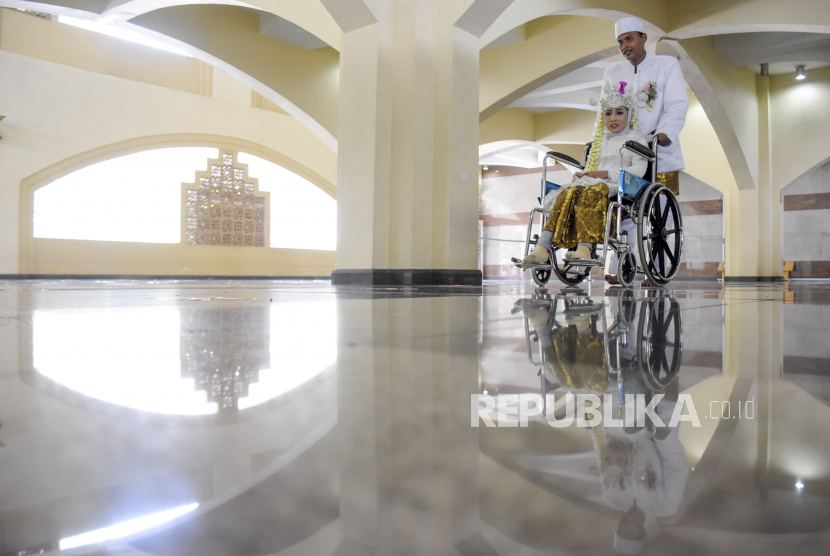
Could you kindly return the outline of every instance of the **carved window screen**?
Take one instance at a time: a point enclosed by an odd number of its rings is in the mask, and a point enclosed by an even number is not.
[[[269,230],[269,193],[259,191],[256,178],[247,177],[247,166],[236,161],[236,153],[222,151],[219,158],[208,162],[209,171],[197,172],[195,184],[183,184],[185,212],[185,239],[187,244],[196,244],[263,247],[268,246]]]

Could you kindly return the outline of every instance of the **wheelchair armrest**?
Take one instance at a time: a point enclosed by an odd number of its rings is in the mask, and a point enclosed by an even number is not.
[[[562,153],[555,152],[553,151],[549,151],[546,156],[552,158],[557,161],[580,169],[584,168],[578,161],[571,157]]]
[[[623,147],[653,162],[656,158],[656,154],[652,150],[645,146],[640,143],[633,141],[627,141]]]

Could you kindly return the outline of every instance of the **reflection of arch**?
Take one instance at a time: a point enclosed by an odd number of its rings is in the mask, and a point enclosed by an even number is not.
[[[153,554],[192,554],[193,547],[206,546],[231,546],[236,549],[252,539],[259,540],[259,549],[275,554],[311,538],[340,517],[340,495],[336,488],[337,458],[333,457],[336,452],[337,437],[331,433],[337,423],[336,414],[319,425],[297,443],[247,480],[178,520],[135,535],[125,540],[140,549]],[[297,507],[304,508],[302,512],[295,511]]]
[[[214,300],[210,306],[188,303],[179,306],[178,312],[181,316],[179,336],[173,340],[181,346],[180,357],[182,378],[194,378],[194,390],[204,390],[205,386],[200,384],[200,377],[210,376],[214,367],[219,367],[227,377],[231,368],[238,365],[242,370],[255,370],[253,381],[259,381],[259,371],[270,366],[271,352],[271,322],[268,311],[274,306],[228,306]],[[117,420],[158,427],[205,428],[243,423],[258,419],[277,411],[297,411],[297,405],[310,398],[324,395],[332,384],[334,365],[330,364],[303,381],[267,400],[243,409],[219,410],[215,413],[190,415],[154,413],[90,396],[39,372],[35,367],[35,321],[31,317],[19,328],[17,350],[19,354],[19,374],[21,382],[69,406]],[[187,358],[185,354],[192,351],[195,356],[201,350],[216,352],[216,357]],[[328,411],[316,402],[308,407],[317,415],[326,415]],[[279,357],[284,358],[291,354],[280,352]]]
[[[237,412],[220,412],[208,415],[178,415],[156,414],[124,407],[86,396],[34,371],[31,361],[31,331],[28,335],[29,348],[20,352],[28,356],[29,363],[21,362],[20,378],[22,382],[35,389],[74,407],[106,416],[121,421],[128,421],[153,426],[194,428],[229,425],[251,421],[270,413],[287,407],[321,387],[323,383],[332,378],[332,366],[310,380],[293,389],[254,407]],[[21,348],[23,341],[21,337]]]

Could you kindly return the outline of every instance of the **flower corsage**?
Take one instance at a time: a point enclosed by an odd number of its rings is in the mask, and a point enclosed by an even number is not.
[[[647,106],[649,112],[653,111],[652,101],[657,97],[657,83],[653,81],[649,81],[648,83],[643,86],[642,90],[638,92],[638,99],[643,106]]]

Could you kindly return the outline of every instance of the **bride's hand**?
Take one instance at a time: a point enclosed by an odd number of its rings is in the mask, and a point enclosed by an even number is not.
[[[597,179],[607,179],[608,175],[607,171],[603,171],[597,170],[596,171],[592,171],[586,172],[584,174],[585,176]]]
[[[576,181],[578,179],[583,177],[585,175],[581,172],[579,172],[577,171],[574,175],[572,179],[572,181]]]

